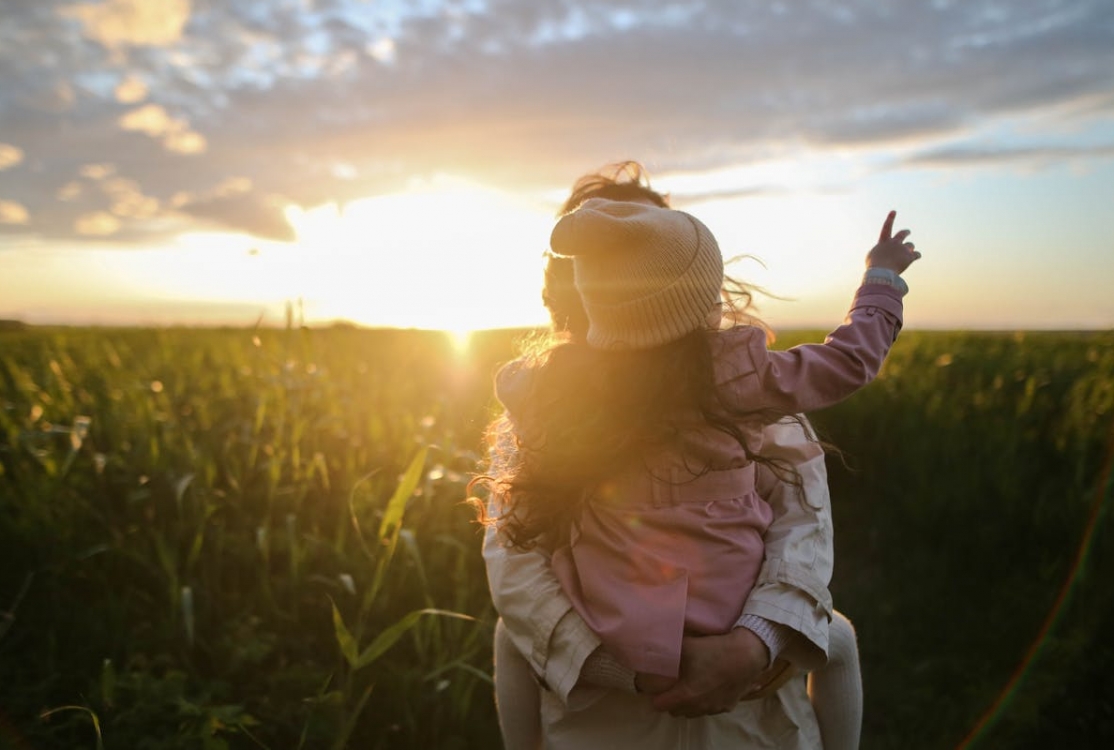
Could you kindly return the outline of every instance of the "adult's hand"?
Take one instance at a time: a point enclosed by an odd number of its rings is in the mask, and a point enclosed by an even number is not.
[[[684,637],[682,644],[680,676],[675,685],[653,697],[653,707],[657,710],[684,717],[697,717],[727,712],[735,708],[740,699],[762,684],[769,658],[768,648],[751,630],[740,627],[722,635]]]

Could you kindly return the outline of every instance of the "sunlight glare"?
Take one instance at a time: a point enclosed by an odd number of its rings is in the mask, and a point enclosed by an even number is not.
[[[489,328],[545,324],[546,316],[540,301],[542,255],[553,220],[544,206],[461,179],[442,176],[414,185],[405,192],[357,200],[342,207],[327,205],[308,210],[292,208],[287,213],[307,262],[303,293],[308,317],[318,319],[344,319],[361,324],[468,331]]]
[[[467,352],[474,332],[472,329],[446,329],[445,332],[449,339],[454,351],[458,354],[463,354]]]
[[[262,241],[244,234],[209,232],[180,234],[172,244],[136,253],[128,261],[130,277],[147,293],[175,300],[195,300],[207,302],[242,302],[266,304],[279,304],[296,296],[299,274],[292,264],[295,259],[294,248],[287,243]]]

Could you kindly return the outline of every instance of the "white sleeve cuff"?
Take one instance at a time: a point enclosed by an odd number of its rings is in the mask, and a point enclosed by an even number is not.
[[[884,268],[873,267],[867,269],[864,275],[862,284],[881,284],[890,286],[896,288],[903,297],[909,290],[907,283],[899,274],[890,269]]]
[[[596,648],[585,661],[580,673],[581,681],[601,687],[618,690],[629,693],[636,693],[635,682],[635,671],[622,664],[602,648]]]
[[[745,628],[751,631],[766,645],[769,652],[769,664],[771,665],[792,641],[795,636],[795,630],[785,625],[768,620],[762,617],[750,614],[744,614],[739,619],[736,626]]]

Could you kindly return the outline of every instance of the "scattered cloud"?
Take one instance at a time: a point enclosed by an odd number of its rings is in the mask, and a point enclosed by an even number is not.
[[[24,155],[22,150],[9,144],[0,143],[0,171],[17,166],[23,161]]]
[[[168,207],[182,214],[221,227],[238,230],[260,238],[284,241],[294,240],[295,234],[285,216],[286,207],[290,204],[290,200],[278,195],[261,194],[254,192],[252,180],[241,176],[232,176],[223,179],[214,185],[194,191],[180,191],[173,194],[167,202]]]
[[[128,75],[119,82],[114,90],[114,94],[117,101],[123,104],[132,104],[140,102],[147,98],[148,90],[147,85],[140,77],[133,75]]]
[[[61,7],[59,11],[60,16],[76,19],[82,24],[84,36],[112,49],[127,45],[166,45],[178,41],[190,16],[190,0],[160,0],[156,3],[145,0],[108,0],[95,4],[78,4]]]
[[[252,181],[245,177],[228,177],[216,186],[212,191],[214,196],[223,198],[224,197],[238,195],[250,192],[252,188]]]
[[[196,218],[206,220],[217,225],[242,231],[260,238],[273,240],[288,241],[295,239],[294,231],[285,217],[284,211],[289,202],[278,196],[247,194],[215,195],[180,205],[179,210]]]
[[[119,126],[126,131],[137,131],[161,141],[167,150],[183,154],[194,154],[203,152],[207,146],[203,136],[193,131],[185,120],[171,117],[161,105],[149,104],[131,110],[120,117]]]
[[[365,49],[367,54],[378,62],[388,65],[393,65],[396,60],[397,49],[394,40],[386,37],[367,42]]]
[[[116,168],[113,164],[103,163],[92,163],[85,164],[80,167],[78,172],[81,177],[95,181],[101,180],[116,174]]]
[[[112,235],[119,231],[121,224],[120,220],[109,212],[99,211],[78,215],[74,225],[74,231],[79,235],[97,237],[102,237]]]
[[[1008,148],[1004,147],[970,146],[956,145],[922,151],[905,158],[901,163],[906,165],[939,168],[949,168],[981,166],[1015,165],[1037,167],[1053,164],[1102,158],[1114,157],[1114,143],[1093,146],[1032,146]]]
[[[57,192],[56,196],[59,201],[67,202],[76,200],[81,197],[84,189],[81,183],[77,181],[70,181],[61,187]]]
[[[147,219],[157,215],[159,208],[159,200],[143,194],[138,185],[132,180],[121,178],[114,178],[103,183],[102,188],[105,194],[110,200],[110,212],[113,216],[123,219]]]
[[[546,189],[565,184],[580,171],[621,158],[642,158],[658,172],[718,169],[793,154],[861,151],[880,155],[905,168],[1110,157],[1103,143],[1069,148],[1071,128],[1114,129],[1114,5],[1107,0],[1039,0],[897,3],[856,0],[774,3],[763,0],[710,0],[685,6],[672,0],[573,2],[566,0],[288,1],[262,4],[251,0],[105,0],[95,3],[40,0],[6,5],[0,25],[0,192],[26,208],[28,221],[4,230],[81,238],[92,225],[134,241],[151,240],[172,225],[152,218],[199,222],[273,238],[293,236],[283,210],[291,203],[307,207],[399,189],[415,176],[451,172],[512,189]],[[1005,143],[994,141],[992,124],[1020,118],[1034,126]],[[121,179],[133,188],[114,194],[99,182]],[[110,165],[112,171],[93,175],[90,164]]]
[[[22,205],[14,201],[0,200],[0,224],[7,225],[26,225],[29,221],[29,214],[26,208]]]

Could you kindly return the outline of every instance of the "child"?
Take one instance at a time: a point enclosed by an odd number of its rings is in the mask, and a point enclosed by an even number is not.
[[[749,588],[736,585],[739,578],[756,576],[769,509],[755,490],[755,466],[768,465],[785,472],[762,453],[762,426],[784,415],[836,403],[872,379],[900,327],[901,271],[918,256],[902,232],[891,238],[893,215],[888,216],[880,241],[868,257],[868,274],[847,322],[824,343],[775,354],[765,349],[765,332],[749,326],[716,333],[723,265],[712,234],[690,215],[646,204],[591,200],[559,222],[551,237],[554,252],[574,257],[577,285],[590,320],[587,343],[560,345],[536,360],[514,363],[500,373],[498,388],[519,442],[515,459],[497,479],[508,490],[499,529],[514,545],[541,543],[553,550],[552,564],[567,594],[610,651],[639,672],[643,687],[676,678],[681,636],[687,632],[718,633],[732,627]]]

